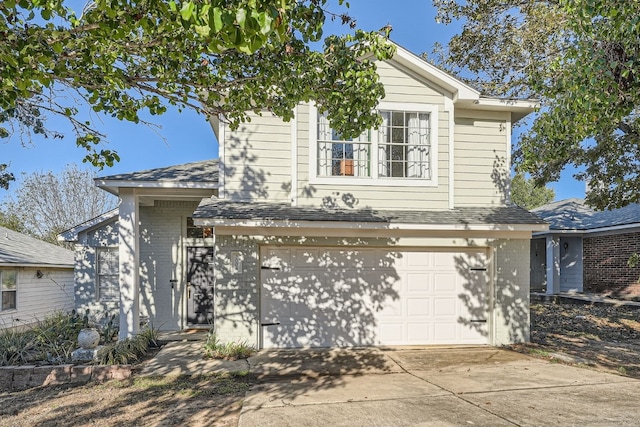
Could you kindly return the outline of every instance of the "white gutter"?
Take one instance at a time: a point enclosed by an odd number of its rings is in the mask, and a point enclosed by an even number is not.
[[[550,230],[542,232],[537,232],[533,233],[533,237],[543,236],[553,234],[561,234],[578,235],[589,234],[604,233],[625,230],[640,229],[640,223],[635,223],[633,224],[629,224],[592,229],[582,230],[573,229],[565,230]]]
[[[37,263],[39,264],[23,263],[14,263],[0,262],[0,267],[10,267],[21,268],[25,267],[32,268],[56,268],[73,269],[75,265],[71,264],[43,264]]]

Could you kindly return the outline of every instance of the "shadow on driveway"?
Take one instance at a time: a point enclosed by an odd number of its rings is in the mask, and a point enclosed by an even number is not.
[[[549,424],[576,425],[637,425],[636,403],[640,397],[640,381],[595,371],[551,363],[511,351],[488,347],[403,347],[385,348],[308,350],[266,350],[249,359],[250,370],[260,381],[246,396],[239,426],[322,426],[395,425],[545,425]]]

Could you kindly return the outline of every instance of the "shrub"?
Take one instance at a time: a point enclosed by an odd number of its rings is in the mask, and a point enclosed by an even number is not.
[[[148,342],[148,346],[155,348],[159,347],[159,330],[154,327],[153,324],[149,324],[138,333],[146,338]]]
[[[14,328],[0,331],[0,365],[17,365],[38,362],[57,364],[68,362],[72,352],[77,346],[77,336],[82,326],[77,320],[74,313],[66,314],[59,311],[38,322],[32,329],[19,331]]]
[[[77,348],[77,340],[78,334],[82,328],[82,324],[75,321],[73,314],[69,315],[61,312],[57,312],[37,324],[33,329],[39,347],[44,353],[42,358],[53,364],[66,363],[71,357],[71,352]]]
[[[4,366],[26,364],[35,360],[37,352],[37,345],[34,334],[30,331],[18,331],[12,328],[0,332],[0,366]]]
[[[210,331],[204,344],[205,354],[205,358],[210,358],[230,360],[246,359],[252,355],[256,351],[254,347],[248,344],[246,341],[242,342],[232,342],[222,343],[218,338],[214,332]]]
[[[130,364],[139,361],[147,352],[150,346],[158,347],[158,331],[150,325],[135,336],[124,340],[107,344],[98,351],[98,359],[99,363],[104,365],[125,364]]]

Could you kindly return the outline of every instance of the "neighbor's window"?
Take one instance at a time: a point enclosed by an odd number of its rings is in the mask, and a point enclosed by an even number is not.
[[[192,238],[205,238],[213,236],[213,227],[199,227],[194,225],[193,218],[187,216],[187,237]]]
[[[97,252],[97,299],[100,301],[119,301],[119,253],[118,248],[99,248]]]
[[[431,179],[431,152],[430,112],[380,110],[383,122],[379,129],[365,131],[357,139],[345,139],[332,129],[325,115],[318,115],[318,176],[342,176],[414,179]],[[372,168],[372,155],[377,152],[377,168]]]
[[[7,310],[16,309],[16,292],[17,272],[14,270],[0,270],[1,296],[0,295],[1,303],[1,311]]]

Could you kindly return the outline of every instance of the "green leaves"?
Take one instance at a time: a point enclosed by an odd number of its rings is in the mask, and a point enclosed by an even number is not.
[[[573,165],[582,170],[575,177],[591,182],[587,201],[598,207],[616,207],[640,200],[640,167],[637,146],[640,142],[638,127],[638,108],[640,104],[640,38],[640,2],[624,0],[568,0],[533,2],[486,0],[457,1],[436,0],[441,20],[467,19],[461,33],[450,41],[447,52],[441,52],[440,61],[448,70],[467,76],[471,73],[480,77],[468,81],[490,95],[505,97],[533,97],[541,99],[543,107],[528,131],[523,133],[516,147],[514,159],[521,170],[530,173],[539,185],[557,179],[566,165]]]
[[[319,40],[322,35],[327,0],[202,0],[95,0],[78,16],[60,0],[1,1],[0,2],[0,122],[0,138],[9,136],[9,130],[58,138],[62,136],[47,126],[46,117],[56,114],[70,122],[78,145],[87,151],[85,161],[102,168],[119,160],[118,153],[101,148],[106,138],[83,113],[90,111],[141,124],[142,112],[160,116],[170,104],[180,109],[190,108],[208,115],[223,115],[232,128],[247,120],[247,111],[269,111],[289,120],[298,102],[314,100],[343,133],[355,135],[379,121],[373,110],[384,92],[376,74],[374,60],[389,58],[394,49],[375,33],[357,32],[351,36],[327,38],[324,51],[313,51],[307,43]]]

